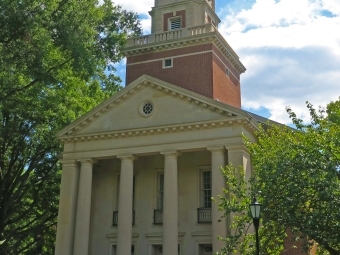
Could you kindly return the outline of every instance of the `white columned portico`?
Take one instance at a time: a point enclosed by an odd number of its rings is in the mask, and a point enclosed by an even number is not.
[[[133,161],[137,158],[132,155],[125,155],[123,156],[118,156],[121,160],[120,184],[119,191],[118,217],[118,223],[117,246],[117,255],[126,255],[131,254],[132,235],[132,231],[133,203]]]
[[[174,255],[178,254],[178,179],[177,156],[180,154],[176,151],[175,151],[161,153],[165,156],[164,169],[164,192],[163,215],[163,255]]]
[[[220,171],[221,167],[225,167],[225,150],[223,146],[217,147],[211,147],[207,149],[211,152],[212,158],[211,170],[212,172],[212,196],[217,200],[218,195],[223,195],[223,188],[225,188],[225,179]],[[226,219],[221,217],[224,215],[224,211],[219,211],[216,203],[213,203],[212,208],[212,241],[213,253],[214,255],[217,251],[221,251],[221,248],[225,246],[224,242],[217,239],[217,237],[220,236],[224,238],[227,234],[227,226]]]
[[[73,255],[73,246],[75,226],[76,207],[77,203],[79,171],[78,163],[74,160],[61,160],[62,166],[62,174],[60,191],[60,195],[58,217],[57,231],[55,251],[55,255]]]
[[[92,189],[92,185],[93,165],[95,161],[91,159],[80,160],[81,165],[79,177],[79,183],[77,203],[76,222],[75,229],[74,250],[73,255],[88,255],[89,243],[90,223],[91,205]]]

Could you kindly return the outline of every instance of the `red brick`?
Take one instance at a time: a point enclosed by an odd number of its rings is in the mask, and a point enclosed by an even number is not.
[[[146,74],[159,79],[181,87],[213,99],[217,99],[222,102],[237,107],[241,107],[241,100],[239,79],[240,75],[236,70],[212,43],[202,44],[203,45],[192,46],[158,52],[153,52],[126,58],[127,62],[126,83],[130,83],[142,75]],[[163,68],[162,63],[163,59],[173,57],[173,67],[169,68]],[[231,73],[228,78],[225,72],[226,70],[225,66],[227,66]],[[193,54],[195,55],[181,56],[187,54]]]

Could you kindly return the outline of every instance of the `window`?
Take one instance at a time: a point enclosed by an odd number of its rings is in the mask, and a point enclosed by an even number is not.
[[[115,245],[113,245],[112,248],[112,252],[111,253],[112,255],[116,255],[117,254],[116,250],[117,246]],[[132,245],[131,248],[131,255],[132,255],[136,254],[134,252],[134,245]]]
[[[147,115],[151,114],[153,110],[153,106],[151,102],[148,102],[144,104],[143,108],[143,112],[146,116]]]
[[[151,255],[162,255],[163,253],[163,249],[162,245],[152,245],[152,248]],[[178,254],[180,254],[180,244],[178,244]]]
[[[134,211],[135,207],[135,176],[133,176],[133,189],[132,200],[133,198],[132,203],[132,207]]]
[[[162,245],[152,245],[152,250],[151,254],[154,255],[159,255],[163,254],[163,252]]]
[[[226,76],[230,77],[229,76],[230,72],[228,68],[226,68]]]
[[[157,189],[156,200],[157,198],[156,204],[156,208],[158,209],[154,209],[153,220],[154,218],[153,224],[158,225],[162,225],[163,223],[163,207],[164,189],[164,173],[158,173],[157,176]]]
[[[167,59],[164,59],[163,62],[163,68],[168,68],[173,66],[173,62],[171,58]]]
[[[159,173],[158,175],[158,179],[157,196],[157,205],[158,209],[163,209],[163,205],[164,189],[164,175],[163,173]]]
[[[146,118],[152,116],[152,115],[154,112],[155,107],[153,103],[154,102],[152,102],[148,100],[149,101],[146,101],[139,105],[139,109],[138,110],[140,115]]]
[[[211,208],[212,204],[211,198],[212,194],[211,187],[212,187],[211,180],[211,171],[202,171],[201,190],[201,196],[202,202],[201,206],[205,208]]]
[[[169,19],[170,23],[170,30],[174,30],[182,28],[181,27],[181,17],[173,17],[175,18],[171,18]]]
[[[200,244],[199,247],[199,255],[212,255],[212,245],[210,244]]]

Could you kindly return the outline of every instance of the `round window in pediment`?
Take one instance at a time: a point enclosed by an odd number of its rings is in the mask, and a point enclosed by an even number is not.
[[[154,105],[151,101],[147,101],[147,102],[142,103],[139,108],[139,113],[144,117],[148,117],[152,115],[154,111]]]

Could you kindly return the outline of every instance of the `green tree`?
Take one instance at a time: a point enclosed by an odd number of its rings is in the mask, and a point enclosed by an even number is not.
[[[115,74],[114,64],[122,59],[121,49],[125,47],[128,37],[141,34],[137,15],[107,1],[100,4],[93,0],[78,1],[74,0],[24,0],[20,1],[2,0],[0,6],[0,163],[0,240],[6,240],[0,247],[0,254],[53,254],[57,215],[60,178],[60,166],[58,162],[58,155],[62,149],[61,144],[56,140],[55,133],[72,121],[120,89],[120,80]]]
[[[311,104],[307,103],[311,119],[311,124],[305,124],[291,109],[287,108],[288,113],[296,127],[296,129],[281,125],[274,125],[268,124],[260,128],[257,134],[257,143],[251,143],[246,138],[246,144],[250,152],[255,173],[250,182],[251,188],[243,178],[236,178],[232,173],[237,170],[231,166],[227,167],[223,172],[226,177],[229,186],[226,191],[228,195],[236,199],[223,199],[220,205],[220,209],[225,209],[228,216],[232,211],[238,216],[233,219],[233,231],[231,236],[227,237],[228,244],[223,252],[229,252],[236,249],[245,249],[241,254],[254,254],[251,244],[254,240],[253,234],[247,232],[251,219],[248,210],[251,194],[261,191],[258,197],[263,206],[262,215],[262,226],[260,230],[262,254],[279,254],[283,249],[283,240],[289,230],[295,234],[295,239],[299,239],[304,241],[307,249],[317,242],[319,254],[340,255],[340,134],[340,99],[327,105],[326,110],[322,108],[316,109]]]

